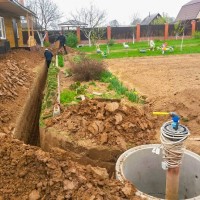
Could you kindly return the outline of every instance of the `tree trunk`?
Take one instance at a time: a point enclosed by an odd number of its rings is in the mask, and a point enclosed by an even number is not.
[[[91,31],[90,31],[88,36],[89,44],[90,48],[92,46],[91,43]]]
[[[183,47],[184,33],[184,30],[183,32],[182,38],[181,42],[180,51],[182,51]]]
[[[44,47],[44,40],[46,36],[46,31],[44,37],[42,37],[42,33],[39,33],[39,31],[37,31],[38,36],[40,40],[41,46],[42,47]]]

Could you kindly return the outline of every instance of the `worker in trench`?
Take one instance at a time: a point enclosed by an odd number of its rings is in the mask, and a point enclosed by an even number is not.
[[[47,68],[49,68],[53,57],[53,53],[47,48],[46,47],[44,54],[46,61]]]

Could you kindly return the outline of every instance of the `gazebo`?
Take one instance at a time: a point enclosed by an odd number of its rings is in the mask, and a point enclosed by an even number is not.
[[[81,27],[79,28],[83,27],[87,27],[88,23],[87,25],[86,23],[75,20],[71,20],[64,22],[57,25],[62,29],[60,30],[65,30],[67,28],[68,31],[70,28],[73,29],[77,29],[77,27]]]

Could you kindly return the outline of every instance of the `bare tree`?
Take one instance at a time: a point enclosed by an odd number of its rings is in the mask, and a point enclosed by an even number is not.
[[[44,40],[46,36],[46,30],[52,28],[54,28],[58,22],[58,21],[62,16],[56,4],[51,0],[27,0],[26,5],[26,6],[34,12],[35,12],[37,17],[36,21],[37,27],[37,33],[39,37],[41,44],[42,48],[43,46]],[[45,31],[45,35],[40,32],[38,31]]]
[[[96,28],[102,25],[105,21],[106,17],[106,13],[104,10],[100,10],[96,8],[93,4],[90,4],[89,8],[81,8],[81,9],[76,11],[76,13],[71,13],[72,18],[78,22],[81,22],[87,24],[87,27],[83,27],[82,30],[85,36],[89,41],[89,46],[91,46],[91,37],[93,32],[95,32],[95,28]]]
[[[36,13],[37,19],[37,23],[42,30],[46,30],[52,27],[52,24],[56,23],[62,16],[62,15],[59,10],[56,4],[51,0],[27,0],[26,6],[34,12]]]
[[[132,17],[131,18],[131,25],[136,25],[142,21],[140,17],[139,18],[139,13],[134,13]]]

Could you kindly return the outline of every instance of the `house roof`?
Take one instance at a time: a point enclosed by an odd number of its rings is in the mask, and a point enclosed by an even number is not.
[[[160,17],[162,16],[158,13],[156,13],[154,14],[149,15],[145,18],[143,19],[145,20],[141,20],[143,21],[139,24],[142,25],[149,25],[155,18]]]
[[[197,19],[198,17],[199,12],[200,14],[200,0],[193,0],[189,2],[184,5],[183,5],[178,14],[175,21],[179,21],[190,20]]]
[[[30,10],[25,7],[17,1],[15,0],[0,0],[0,10],[7,13],[12,13],[13,15],[22,16],[26,16],[27,13],[31,14],[32,16],[36,16],[36,14]]]
[[[87,24],[86,23],[75,20],[70,20],[59,24],[57,25],[61,26],[65,27],[63,26],[68,27],[76,27],[81,26],[85,26],[89,25]]]

